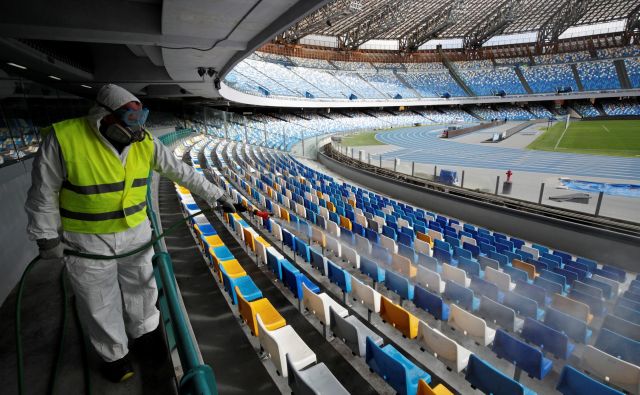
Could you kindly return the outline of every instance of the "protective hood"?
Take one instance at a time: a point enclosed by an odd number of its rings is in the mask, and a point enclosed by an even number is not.
[[[96,101],[113,110],[115,110],[127,103],[132,101],[141,102],[138,98],[128,91],[121,87],[114,84],[107,84],[100,89],[96,98]],[[95,104],[89,112],[89,118],[96,122],[110,113],[106,109],[97,104]]]

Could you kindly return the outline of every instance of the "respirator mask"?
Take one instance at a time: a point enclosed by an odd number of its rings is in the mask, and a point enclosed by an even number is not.
[[[118,122],[108,126],[106,128],[103,132],[106,137],[120,144],[127,145],[135,142],[139,142],[145,139],[147,132],[143,125],[145,124],[150,111],[145,108],[139,110],[123,109],[113,110],[104,105],[99,103],[103,107],[106,109],[117,118]]]

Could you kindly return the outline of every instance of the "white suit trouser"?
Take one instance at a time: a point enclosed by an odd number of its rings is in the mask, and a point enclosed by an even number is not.
[[[65,261],[71,283],[76,295],[79,316],[92,344],[99,355],[107,362],[118,360],[128,354],[128,337],[137,338],[156,329],[159,322],[159,312],[155,305],[158,294],[151,261],[154,249],[150,248],[132,256],[115,260],[94,260],[65,255]],[[71,249],[94,254],[107,255],[119,254],[130,251],[151,240],[151,230],[148,219],[138,226],[119,233],[101,234],[87,234],[64,232],[64,239]]]

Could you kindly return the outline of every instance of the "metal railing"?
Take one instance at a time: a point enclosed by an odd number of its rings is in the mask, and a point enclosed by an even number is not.
[[[179,382],[179,393],[190,395],[216,395],[218,392],[213,369],[202,361],[197,345],[197,341],[190,330],[187,313],[183,310],[170,256],[162,242],[158,241],[154,245],[155,253],[153,257],[154,273],[158,288],[158,297],[163,320],[170,343],[174,343],[177,349],[182,369],[184,373]],[[148,204],[147,212],[151,222],[155,238],[160,234],[159,218],[152,205],[151,188],[148,188],[147,200]],[[185,129],[170,133],[158,139],[166,145],[171,145],[195,132],[190,129]]]

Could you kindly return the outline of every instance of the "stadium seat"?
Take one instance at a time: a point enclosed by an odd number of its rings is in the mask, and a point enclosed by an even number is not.
[[[481,297],[480,308],[478,314],[489,321],[494,323],[507,330],[513,332],[519,332],[522,328],[524,324],[524,321],[516,316],[516,312],[512,309],[484,295]]]
[[[640,342],[639,342],[607,329],[601,329],[600,333],[599,333],[595,343],[595,347],[607,353],[630,363],[640,366]]]
[[[362,257],[360,261],[360,271],[364,274],[370,277],[376,283],[383,282],[385,279],[385,270],[379,266],[376,262],[364,257]]]
[[[492,349],[500,359],[505,359],[524,371],[531,377],[541,380],[552,370],[552,361],[548,359],[537,349],[525,343],[510,335],[502,329],[497,329]]]
[[[552,298],[552,307],[560,311],[561,311],[589,324],[593,318],[593,316],[590,312],[590,308],[589,305],[583,303],[566,297],[559,294],[554,294]]]
[[[581,395],[585,394],[600,395],[623,395],[623,393],[614,389],[591,378],[569,365],[565,365],[561,373],[560,378],[556,387],[557,391],[564,395]]]
[[[267,298],[263,298],[252,301],[247,301],[243,296],[241,291],[236,287],[236,293],[238,296],[238,309],[243,320],[248,326],[251,332],[254,336],[258,336],[258,327],[256,317],[259,313],[263,320],[263,323],[268,330],[274,330],[282,327],[286,325],[286,321],[272,305]]]
[[[544,310],[539,308],[536,301],[521,295],[515,292],[506,292],[503,302],[504,305],[511,308],[519,315],[526,317],[530,317],[539,320],[544,316]]]
[[[425,287],[433,292],[437,293],[441,293],[445,291],[445,287],[446,283],[442,281],[440,275],[436,272],[422,266],[418,266],[417,271],[416,279],[416,283]]]
[[[418,383],[418,389],[416,395],[454,395],[451,391],[442,384],[439,384],[432,388],[423,380],[421,378]]]
[[[485,275],[484,279],[495,284],[498,288],[504,292],[510,292],[515,288],[516,284],[511,281],[511,276],[507,274],[495,269],[491,267],[487,267],[485,270]]]
[[[460,372],[466,368],[471,352],[460,345],[448,337],[438,330],[429,326],[424,321],[419,321],[418,328],[418,334],[417,339],[421,346],[421,349],[426,350],[433,354],[439,359],[444,362],[447,367],[457,373]]]
[[[546,308],[544,324],[550,327],[565,334],[577,342],[582,343],[587,343],[592,334],[592,332],[585,322],[573,316],[550,307]]]
[[[250,277],[246,275],[237,277],[231,277],[225,272],[224,264],[220,266],[220,270],[223,280],[223,284],[225,289],[230,296],[234,305],[238,303],[237,299],[236,288],[240,289],[246,300],[250,302],[262,298],[262,293]]]
[[[282,265],[282,280],[284,285],[292,292],[294,296],[299,302],[299,307],[301,307],[303,295],[302,286],[304,283],[312,292],[316,293],[320,291],[319,287],[315,284],[303,274],[296,269],[289,263],[285,261]]]
[[[366,349],[366,339],[370,338],[376,345],[381,346],[383,343],[383,339],[360,321],[359,319],[352,315],[347,317],[343,317],[330,306],[330,329],[334,336],[342,340],[351,350],[354,355],[365,357]]]
[[[632,394],[636,394],[640,393],[640,366],[618,358],[593,346],[587,345],[584,350],[581,361],[581,366],[585,371],[601,380],[627,391]]]
[[[568,340],[569,339],[567,335],[548,326],[532,318],[526,317],[522,332],[522,337],[528,342],[538,346],[544,351],[549,352],[559,359],[568,359],[576,346]]]
[[[583,282],[584,280],[580,281],[575,281],[572,287],[572,291],[578,291],[589,295],[593,297],[601,300],[605,298],[604,293],[602,287],[600,287]]]
[[[351,279],[351,283],[352,291],[351,295],[354,301],[362,304],[367,307],[368,311],[368,321],[371,322],[371,316],[372,312],[378,313],[380,312],[381,294],[369,286],[359,281],[356,277],[352,276]]]
[[[473,353],[470,357],[465,376],[465,379],[470,383],[473,388],[477,389],[486,394],[499,395],[535,395],[535,392],[531,390],[507,376],[492,366],[475,355]]]
[[[258,325],[258,336],[261,346],[267,354],[276,368],[276,371],[284,377],[288,376],[286,356],[289,355],[291,362],[291,366],[298,370],[302,369],[316,362],[316,355],[304,342],[290,325],[287,325],[274,330],[268,330],[262,320],[260,314],[257,314],[256,318]]]
[[[471,281],[472,279],[470,288],[474,291],[474,294],[485,296],[493,300],[501,303],[504,298],[504,293],[498,289],[496,285],[490,282],[484,280],[476,276],[472,276]]]
[[[370,368],[386,381],[399,395],[412,395],[416,394],[419,380],[421,379],[428,383],[431,383],[431,376],[416,366],[393,347],[389,344],[381,348],[372,341],[371,339],[367,338],[366,345],[366,362]]]
[[[318,319],[323,326],[323,333],[326,339],[327,335],[327,331],[330,325],[329,307],[333,307],[336,313],[344,318],[348,315],[348,311],[324,292],[317,294],[308,288],[306,284],[302,283],[303,299],[303,306],[309,311]]]
[[[415,277],[417,272],[417,268],[412,264],[412,260],[404,256],[397,254],[391,254],[391,266],[393,270],[397,272],[410,279]]]
[[[288,375],[288,383],[293,393],[301,395],[327,394],[348,395],[349,393],[335,377],[324,363],[316,364],[303,370],[298,370],[294,365],[288,353],[286,359]]]
[[[349,263],[355,268],[359,268],[360,266],[360,256],[356,251],[354,248],[349,247],[345,245],[343,245],[341,249],[341,258],[345,261]]]
[[[447,321],[449,316],[449,307],[440,296],[425,289],[418,285],[414,289],[414,294],[413,303],[418,307],[430,313],[436,320]]]
[[[640,325],[626,320],[622,318],[618,317],[614,315],[607,315],[604,319],[602,324],[601,329],[607,329],[618,334],[639,342],[640,342]]]
[[[607,310],[605,303],[602,299],[588,294],[578,290],[574,286],[570,291],[568,295],[571,299],[581,302],[588,306],[594,315],[601,316],[605,314]]]
[[[451,281],[446,281],[445,291],[443,295],[446,299],[450,300],[454,303],[470,311],[477,311],[480,304],[480,300],[474,295],[474,291],[470,289]]]
[[[442,276],[445,281],[449,280],[455,282],[460,285],[466,288],[470,287],[471,280],[472,279],[468,278],[465,271],[448,264],[444,263],[442,266]]]
[[[481,345],[486,346],[493,342],[495,334],[495,330],[487,326],[486,322],[482,319],[470,313],[454,304],[450,305],[450,314],[448,322],[452,328],[459,331],[465,335],[471,337],[476,342]]]
[[[414,287],[407,278],[401,275],[389,270],[387,270],[385,274],[385,281],[384,283],[386,288],[400,296],[400,303],[401,305],[403,300],[413,300],[414,296]]]
[[[400,306],[395,304],[390,300],[383,296],[381,297],[380,312],[380,316],[382,320],[389,323],[399,331],[401,332],[403,336],[410,339],[414,339],[417,336],[418,324],[419,319]]]

